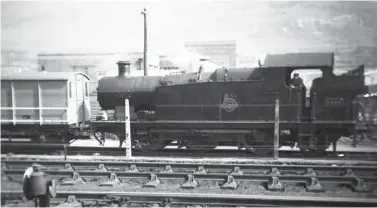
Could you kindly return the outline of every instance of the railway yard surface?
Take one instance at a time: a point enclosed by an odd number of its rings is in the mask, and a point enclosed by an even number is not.
[[[35,163],[42,165],[42,170],[48,174],[47,178],[57,180],[57,194],[55,198],[51,198],[51,206],[70,207],[217,207],[289,206],[331,206],[344,207],[365,206],[372,207],[377,206],[377,162],[369,158],[362,159],[360,155],[353,159],[329,158],[282,157],[278,159],[269,158],[241,157],[204,157],[200,158],[180,157],[155,157],[141,156],[128,159],[123,156],[106,156],[99,153],[92,155],[44,155],[26,154],[2,154],[2,193],[3,207],[33,207],[35,202],[26,200],[22,193],[22,177],[26,168]],[[353,148],[355,152],[362,152],[366,151],[363,144],[373,147],[374,142],[367,140],[359,142],[356,148],[348,147],[348,140],[343,140],[343,145],[338,144],[340,151],[346,152]],[[76,144],[86,144],[89,140],[82,140],[75,143],[77,148],[84,145]],[[111,147],[111,140],[106,144]]]

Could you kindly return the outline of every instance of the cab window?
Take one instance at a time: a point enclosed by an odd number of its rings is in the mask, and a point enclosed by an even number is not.
[[[302,84],[303,86],[306,90],[306,97],[309,97],[310,95],[310,91],[314,79],[322,77],[322,71],[319,69],[294,69],[288,76],[286,82],[286,86],[289,87],[295,87],[297,84],[295,79],[299,79],[302,80]]]

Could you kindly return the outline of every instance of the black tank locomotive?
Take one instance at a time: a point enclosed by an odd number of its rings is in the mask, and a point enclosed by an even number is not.
[[[132,117],[131,128],[133,145],[140,147],[151,147],[162,148],[173,141],[177,141],[180,147],[193,148],[201,147],[210,149],[222,145],[236,145],[258,153],[264,153],[272,151],[274,134],[275,110],[275,101],[279,100],[280,145],[296,145],[302,150],[311,150],[324,151],[341,136],[347,136],[354,133],[356,122],[356,96],[365,92],[363,68],[358,68],[355,72],[339,76],[334,75],[334,53],[306,53],[301,54],[269,55],[266,59],[265,65],[257,68],[218,69],[213,72],[204,72],[165,76],[137,77],[125,77],[123,72],[129,70],[129,64],[122,62],[118,62],[119,70],[119,76],[102,78],[99,82],[97,91],[98,95],[98,101],[103,110],[115,113],[107,119],[93,122],[92,127],[95,132],[108,133],[116,133],[120,138],[124,138],[124,122],[121,121],[124,116],[124,100],[129,98]],[[322,71],[322,77],[314,80],[307,98],[306,86],[294,87],[289,85],[292,72],[298,69],[318,69]]]

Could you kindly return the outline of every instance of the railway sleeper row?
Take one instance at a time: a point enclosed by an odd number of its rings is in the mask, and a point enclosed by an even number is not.
[[[285,187],[283,183],[288,183],[303,184],[308,192],[322,192],[325,190],[322,183],[329,183],[349,186],[355,192],[369,192],[372,190],[366,183],[377,184],[377,177],[358,177],[353,171],[349,169],[341,176],[319,176],[313,169],[309,168],[304,175],[282,175],[277,168],[273,168],[268,174],[245,174],[236,166],[231,173],[221,174],[207,173],[203,166],[199,166],[196,172],[192,174],[182,173],[175,173],[168,165],[164,171],[152,173],[139,172],[134,165],[129,171],[123,172],[112,172],[100,170],[92,171],[82,171],[78,172],[69,170],[63,171],[52,171],[46,172],[54,179],[60,179],[60,186],[72,186],[86,182],[85,178],[97,179],[108,178],[99,184],[99,186],[113,186],[122,183],[123,180],[132,179],[149,179],[143,186],[145,188],[151,187],[158,188],[161,184],[161,179],[185,180],[181,185],[181,189],[192,189],[196,188],[200,185],[199,181],[220,180],[224,182],[220,183],[222,189],[237,189],[239,181],[245,181],[260,182],[270,191],[284,191]],[[4,170],[2,173],[2,179],[7,180],[9,176],[22,175],[23,170]]]
[[[357,177],[357,175],[354,171],[363,173],[364,177],[367,174],[371,176],[377,176],[377,167],[371,166],[326,166],[322,165],[318,166],[314,165],[271,165],[267,164],[263,165],[261,164],[257,166],[248,164],[229,165],[207,164],[202,165],[192,164],[178,164],[150,163],[139,162],[135,164],[129,163],[124,165],[129,166],[125,168],[120,168],[125,172],[145,172],[145,170],[148,172],[154,171],[161,174],[166,173],[181,173],[205,174],[209,173],[214,174],[224,173],[234,175],[243,175],[245,171],[240,168],[244,167],[247,171],[246,174],[260,174],[258,173],[280,176],[278,175],[295,174],[299,174],[307,176],[316,176],[318,171],[321,175],[324,171],[327,174],[339,174],[342,176]],[[52,161],[39,161],[42,163],[47,162],[43,168],[46,171],[52,172],[54,175],[59,173],[55,171],[69,171],[76,172],[80,171],[80,168],[74,168],[71,163],[60,163],[64,164],[64,168],[56,170],[54,166],[50,166]],[[90,166],[98,164],[95,170],[104,172],[113,171],[114,165],[110,163],[108,168],[104,163],[97,163],[93,162],[87,163],[81,163],[74,162],[73,165],[84,166],[82,168],[89,170]],[[2,174],[3,176],[5,171],[12,171],[12,165],[16,165],[16,169],[25,164],[25,161],[6,161],[1,164]],[[218,168],[223,172],[211,171]],[[172,166],[176,166],[179,171],[175,171]],[[264,171],[252,172],[250,170],[254,171],[255,170],[262,170]],[[163,170],[156,170],[163,166]],[[207,170],[205,166],[210,169],[212,170]],[[7,163],[10,163],[10,169]],[[139,169],[136,164],[140,165]],[[118,167],[116,171],[120,171]],[[192,169],[196,166],[195,170]],[[120,163],[115,165],[120,165]]]
[[[371,190],[364,181],[362,178],[355,177],[349,182],[340,182],[340,184],[345,185],[349,185],[351,189],[355,192],[370,192]],[[304,182],[299,183],[305,186],[307,192],[325,192],[324,186],[320,183],[318,178],[312,176]],[[269,176],[267,183],[267,190],[272,191],[284,191],[285,185],[281,181],[278,176]],[[195,179],[195,175],[191,174],[185,176],[185,182],[181,184],[181,189],[193,189],[199,187],[199,182]],[[227,175],[222,184],[220,189],[229,189],[236,190],[239,184],[236,180],[233,175]],[[148,178],[150,180],[143,185],[144,188],[156,188],[161,185],[161,181],[158,177],[158,174],[151,173]],[[119,179],[115,173],[110,173],[110,177],[105,181],[99,184],[99,186],[113,186],[122,183],[122,179]],[[76,171],[71,180],[68,180],[62,183],[63,186],[70,185],[74,185],[78,183],[83,183],[84,181]]]

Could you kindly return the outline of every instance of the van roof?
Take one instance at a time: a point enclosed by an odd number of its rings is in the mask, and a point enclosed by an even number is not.
[[[84,76],[88,79],[90,80],[89,76],[84,73],[80,72],[16,72],[5,71],[1,72],[1,80],[67,80],[71,77],[77,74],[80,74]]]

